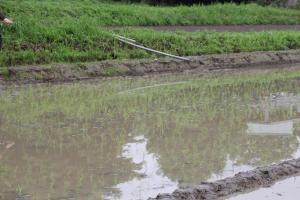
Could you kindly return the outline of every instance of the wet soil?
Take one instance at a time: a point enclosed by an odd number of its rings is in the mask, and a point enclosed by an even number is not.
[[[228,196],[236,193],[254,189],[265,186],[269,186],[277,181],[291,176],[300,173],[300,158],[295,159],[272,165],[265,167],[260,167],[254,170],[249,171],[245,172],[241,172],[232,177],[220,180],[213,182],[204,182],[200,184],[195,186],[182,189],[175,190],[172,194],[161,194],[154,198],[149,199],[152,200],[191,200],[216,199]]]
[[[241,32],[262,31],[277,31],[296,30],[300,30],[300,25],[201,25],[197,26],[152,26],[132,27],[135,28],[147,28],[152,29],[158,31],[184,31],[188,32],[203,31],[207,31],[228,32]]]
[[[47,65],[10,67],[7,71],[8,80],[2,81],[3,83],[14,82],[28,83],[41,82],[62,82],[67,81],[109,77],[132,76],[141,76],[157,74],[190,72],[201,73],[210,73],[215,71],[238,70],[250,69],[287,68],[292,64],[300,63],[300,50],[291,50],[287,51],[252,52],[248,53],[238,53],[224,54],[208,55],[189,57],[191,61],[184,61],[173,59],[164,58],[152,60],[132,60],[106,61],[86,63],[60,64],[53,64]]]

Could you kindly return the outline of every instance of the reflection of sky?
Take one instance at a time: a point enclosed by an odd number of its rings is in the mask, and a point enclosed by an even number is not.
[[[122,157],[126,159],[130,159],[133,163],[137,165],[139,169],[133,170],[140,176],[128,181],[123,183],[117,184],[114,188],[120,191],[120,196],[116,198],[117,197],[107,197],[104,199],[122,199],[126,200],[133,199],[131,200],[140,199],[147,199],[150,197],[154,197],[160,193],[169,193],[174,191],[177,187],[178,183],[171,181],[168,177],[164,176],[160,169],[157,159],[159,159],[155,155],[147,151],[147,140],[144,136],[134,137],[134,142],[125,144],[123,147]]]
[[[241,195],[234,197],[230,198],[230,200],[257,200],[255,199],[264,200],[297,200],[299,199],[300,191],[300,177],[293,177],[279,182],[268,188],[262,188],[250,193]]]
[[[298,112],[300,112],[300,94],[289,93],[285,92],[279,92],[271,94],[269,96],[260,98],[260,100],[253,106],[259,106],[263,108],[266,106],[268,106],[271,108],[279,107],[284,108],[288,108],[288,109],[294,106],[296,106]]]
[[[229,155],[227,157],[225,166],[221,173],[216,174],[212,174],[210,178],[206,181],[214,181],[226,178],[226,177],[230,177],[237,173],[247,171],[254,169],[254,167],[249,165],[236,165],[234,160],[230,160]]]
[[[269,123],[247,123],[247,128],[248,126],[247,133],[249,135],[265,136],[268,135],[276,135],[280,136],[287,135],[292,135],[294,130],[293,124],[293,120],[288,120],[286,121],[280,121]]]
[[[291,156],[294,158],[300,158],[300,150],[299,146],[300,142],[300,138],[298,135],[297,137],[298,144],[298,148],[297,151]]]
[[[281,92],[277,92],[279,93],[274,93],[269,96],[263,98],[253,106],[263,111],[264,111],[264,121],[256,122],[248,122],[247,125],[248,129],[247,130],[247,134],[252,135],[263,135],[261,136],[270,135],[292,135],[294,130],[293,124],[293,120],[286,119],[285,121],[279,120],[274,121],[270,118],[270,114],[273,109],[283,108],[292,110],[294,106],[299,114],[300,108],[300,95],[291,93]]]

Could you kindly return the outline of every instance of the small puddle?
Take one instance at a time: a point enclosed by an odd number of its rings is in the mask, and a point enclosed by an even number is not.
[[[33,199],[45,200],[80,199],[92,200],[101,199],[146,199],[161,193],[169,193],[182,186],[188,186],[204,181],[211,181],[223,178],[261,166],[300,156],[299,138],[300,118],[300,83],[295,79],[278,80],[270,74],[256,76],[238,75],[221,77],[201,78],[194,76],[170,76],[155,78],[112,80],[99,82],[58,85],[47,85],[23,86],[19,88],[11,87],[1,91],[0,96],[0,200]],[[298,184],[287,180],[290,185],[296,186]],[[261,80],[270,79],[263,82],[254,80]]]

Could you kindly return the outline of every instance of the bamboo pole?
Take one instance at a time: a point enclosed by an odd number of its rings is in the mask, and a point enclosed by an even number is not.
[[[136,41],[132,39],[131,39],[121,36],[116,35],[117,39],[122,42],[135,47],[158,54],[174,58],[181,60],[188,61],[190,61],[190,59],[183,57],[178,56],[163,52],[149,48],[143,46],[135,43]]]
[[[130,42],[136,43],[136,40],[128,38],[118,35],[114,34],[115,37],[126,40]]]

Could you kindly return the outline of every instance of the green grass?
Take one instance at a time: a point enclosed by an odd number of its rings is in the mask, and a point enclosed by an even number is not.
[[[300,24],[300,13],[296,10],[281,9],[269,7],[263,7],[253,4],[246,5],[220,4],[209,6],[196,6],[188,7],[184,6],[172,7],[154,7],[143,5],[133,5],[100,3],[92,0],[80,1],[65,0],[61,1],[47,0],[43,1],[27,0],[17,2],[9,0],[1,3],[0,8],[16,21],[13,26],[3,28],[4,36],[4,48],[0,56],[0,66],[6,66],[39,63],[62,62],[70,62],[128,58],[145,58],[150,56],[143,51],[120,46],[111,36],[111,32],[102,27],[114,25],[122,26],[135,25],[184,25],[207,24]],[[299,48],[300,32],[248,33],[243,34],[235,33],[193,33],[159,33],[147,30],[126,30],[121,33],[135,38],[147,46],[179,55],[195,55],[211,53],[289,49]]]
[[[136,58],[150,58],[156,56],[141,50],[131,48],[126,45],[121,45],[106,31],[98,29],[93,32],[93,30],[85,34],[75,26],[73,34],[62,33],[52,37],[46,32],[44,39],[38,36],[33,39],[27,38],[15,38],[7,42],[5,49],[0,55],[0,62],[1,66],[19,65],[26,64],[58,62],[69,62],[113,59]],[[135,39],[148,47],[182,56],[221,53],[253,51],[280,50],[296,49],[300,47],[300,33],[296,31],[284,32],[237,33],[219,33],[209,32],[187,33],[162,33],[149,30],[123,30],[122,33],[127,36]],[[60,33],[63,29],[56,29]]]
[[[253,4],[244,5],[226,4],[219,4],[207,6],[196,5],[192,6],[162,7],[157,7],[135,4],[130,5],[113,3],[104,3],[94,0],[86,0],[82,1],[70,0],[46,0],[42,1],[36,0],[25,0],[21,1],[17,4],[12,0],[8,0],[1,3],[1,9],[5,11],[14,18],[32,24],[31,22],[40,23],[41,20],[45,25],[62,24],[71,22],[88,22],[91,24],[96,25],[197,25],[236,24],[300,24],[300,13],[296,10],[280,8],[264,7]]]

